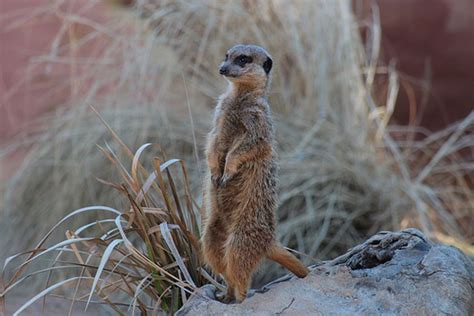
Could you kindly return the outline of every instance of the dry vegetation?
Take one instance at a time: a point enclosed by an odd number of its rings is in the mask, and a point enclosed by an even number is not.
[[[194,287],[213,280],[202,268],[198,255],[200,187],[204,166],[202,146],[215,98],[226,86],[216,69],[226,49],[236,43],[258,43],[271,51],[275,61],[273,84],[270,100],[275,116],[281,168],[280,175],[279,237],[282,243],[306,255],[302,257],[308,263],[334,256],[380,230],[398,229],[404,225],[417,226],[430,236],[448,236],[468,244],[474,241],[473,222],[474,194],[466,182],[472,174],[474,162],[458,154],[473,147],[474,114],[441,132],[414,141],[413,134],[421,132],[411,127],[387,126],[398,89],[396,73],[389,67],[377,67],[379,31],[376,10],[369,28],[369,47],[363,47],[348,1],[238,1],[172,1],[144,0],[130,12],[118,13],[102,26],[68,12],[60,5],[44,8],[64,19],[65,28],[81,22],[94,31],[74,43],[74,47],[52,45],[51,54],[38,59],[36,67],[67,62],[74,71],[67,85],[74,91],[68,107],[39,122],[39,131],[3,150],[9,152],[21,146],[30,146],[29,156],[6,189],[0,251],[10,254],[28,249],[60,219],[65,218],[33,251],[10,259],[4,276],[8,292],[44,273],[48,280],[44,291],[38,297],[55,290],[58,285],[70,285],[66,294],[76,300],[104,299],[122,314],[130,309],[175,311]],[[371,96],[374,75],[387,76],[389,84],[388,100],[376,106]],[[263,267],[256,281],[261,284],[281,273],[275,265]],[[95,48],[89,59],[79,58],[73,52],[92,43]],[[100,122],[90,105],[98,109],[110,129]],[[165,155],[187,162],[188,177],[179,160],[165,160]],[[144,143],[158,143],[161,149],[153,152],[153,146]],[[66,36],[67,32],[59,31],[58,37]]]

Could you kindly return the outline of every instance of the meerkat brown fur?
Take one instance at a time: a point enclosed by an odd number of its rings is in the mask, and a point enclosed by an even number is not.
[[[274,211],[277,198],[276,184],[277,180],[277,169],[272,118],[267,99],[271,78],[272,58],[262,47],[251,45],[236,45],[228,51],[219,71],[229,82],[229,88],[219,99],[215,112],[213,126],[208,136],[206,151],[208,170],[204,188],[204,231],[202,240],[204,259],[214,273],[223,275],[227,284],[227,292],[223,301],[229,302],[235,299],[240,302],[246,298],[252,275],[262,259],[266,257],[282,265],[299,277],[305,277],[309,270],[293,255],[278,244],[276,240]]]

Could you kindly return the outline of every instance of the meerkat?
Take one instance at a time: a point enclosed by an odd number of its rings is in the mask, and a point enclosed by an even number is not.
[[[253,45],[236,45],[228,51],[218,71],[229,81],[229,89],[220,97],[215,109],[213,127],[207,138],[206,153],[208,169],[204,187],[204,225],[202,242],[204,258],[215,274],[222,274],[227,284],[227,293],[222,301],[227,302],[235,300],[240,303],[246,298],[252,275],[264,257],[282,265],[299,277],[305,277],[309,271],[298,259],[277,243],[275,231],[276,227],[274,212],[277,200],[277,167],[271,111],[267,101],[273,61],[269,53],[263,48]]]

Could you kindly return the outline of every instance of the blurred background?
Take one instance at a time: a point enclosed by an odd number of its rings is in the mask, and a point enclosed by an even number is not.
[[[190,172],[193,197],[200,203],[200,181],[205,167],[202,150],[216,98],[225,88],[226,82],[217,74],[217,68],[227,49],[236,43],[253,43],[266,47],[274,57],[274,82],[270,99],[275,117],[281,168],[279,219],[279,237],[282,243],[307,255],[306,263],[332,258],[381,229],[393,230],[411,226],[417,227],[436,240],[455,245],[472,254],[474,239],[474,2],[470,0],[237,1],[85,0],[0,0],[0,177],[2,186],[0,259],[32,247],[58,220],[77,208],[93,204],[103,204],[120,208],[123,203],[112,190],[95,179],[116,180],[117,171],[95,145],[111,144],[111,136],[90,108],[95,107],[121,138],[134,150],[147,142],[158,142],[169,157],[184,158]],[[256,283],[262,284],[283,272],[273,266],[259,273]],[[72,226],[95,219],[81,216]]]
[[[435,132],[468,115],[473,108],[474,90],[474,64],[470,62],[474,54],[474,2],[467,0],[416,0],[410,1],[370,0],[353,0],[354,12],[359,20],[370,21],[374,5],[380,10],[381,43],[381,63],[386,64],[395,61],[402,87],[397,99],[392,121],[405,125],[411,122]],[[67,34],[73,32],[75,37],[80,38],[94,31],[92,27],[76,21],[69,26],[74,31],[62,29],[62,17],[52,14],[47,16],[45,6],[53,6],[54,1],[26,1],[2,0],[1,67],[1,78],[2,110],[0,133],[3,141],[21,131],[24,125],[40,115],[64,104],[71,96],[70,88],[66,88],[63,79],[70,77],[70,66],[64,61],[46,69],[33,71],[33,64],[47,62],[44,57],[51,54],[51,46],[67,45],[71,39]],[[106,23],[108,14],[115,10],[113,3],[129,7],[131,15],[134,1],[103,1],[74,0],[62,2],[68,13],[76,13],[99,24]],[[85,58],[93,53],[83,47],[78,54]]]

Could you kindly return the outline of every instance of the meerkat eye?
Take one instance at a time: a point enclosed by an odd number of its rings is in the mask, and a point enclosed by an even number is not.
[[[225,61],[227,61],[229,56],[228,55],[227,53],[225,56]]]
[[[262,66],[266,74],[268,75],[270,71],[272,68],[272,63],[273,63],[271,58],[269,57],[267,57],[267,59],[263,64]]]
[[[235,59],[235,63],[241,67],[244,67],[246,63],[247,64],[252,62],[252,57],[244,55],[240,55]]]

